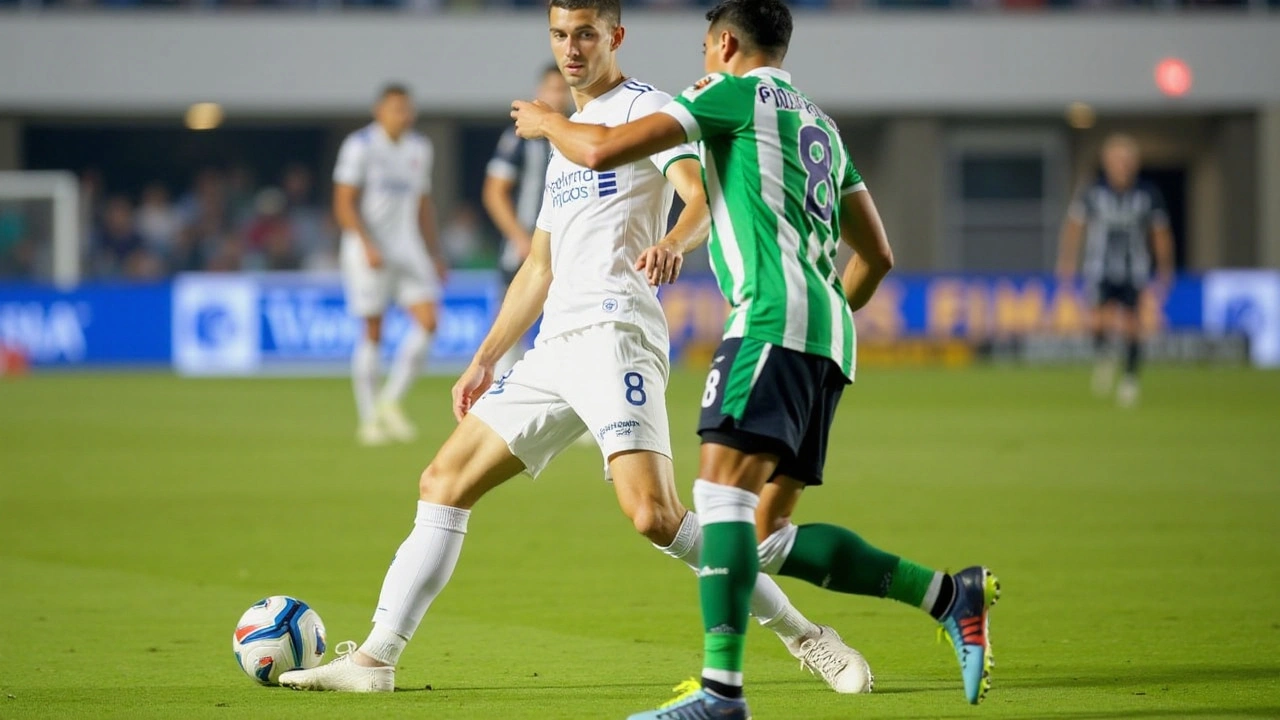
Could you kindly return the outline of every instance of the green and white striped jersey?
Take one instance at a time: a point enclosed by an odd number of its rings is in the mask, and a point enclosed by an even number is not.
[[[790,74],[776,68],[758,68],[741,77],[724,74],[709,74],[662,109],[682,124],[689,141],[700,141],[704,182],[711,210],[712,230],[709,247],[714,273],[731,308],[724,337],[746,337],[834,360],[851,379],[854,372],[856,339],[853,320],[836,267],[839,232],[839,196],[866,189],[830,117],[790,83]]]

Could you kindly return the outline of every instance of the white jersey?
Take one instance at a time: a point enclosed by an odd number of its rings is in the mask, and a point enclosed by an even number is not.
[[[685,144],[610,171],[596,172],[570,162],[554,150],[548,163],[543,201],[536,225],[551,234],[551,261],[553,274],[537,343],[592,325],[611,322],[627,323],[638,327],[646,340],[665,355],[669,351],[668,326],[656,293],[635,265],[640,253],[664,238],[674,192],[663,175],[670,164],[681,157],[697,158],[696,146]],[[590,102],[571,118],[574,122],[616,126],[660,110],[670,100],[670,96],[636,80],[628,80]]]
[[[361,191],[360,210],[361,218],[379,249],[391,259],[419,254],[424,246],[418,224],[420,197],[430,193],[433,156],[433,147],[430,140],[415,132],[407,132],[395,143],[376,122],[348,135],[341,146],[333,176],[334,183],[359,187]]]

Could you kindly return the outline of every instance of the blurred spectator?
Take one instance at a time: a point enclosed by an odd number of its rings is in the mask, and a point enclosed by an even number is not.
[[[135,226],[134,210],[129,198],[122,196],[112,196],[105,204],[101,221],[93,240],[92,265],[94,275],[105,278],[142,278],[155,276],[155,265],[140,257],[148,254],[143,240]]]
[[[270,187],[260,190],[255,197],[256,214],[246,229],[245,235],[248,266],[252,269],[269,270],[294,270],[302,267],[295,247],[293,231],[285,213],[286,207],[286,194],[278,188]]]
[[[226,176],[226,198],[229,221],[236,227],[241,227],[251,221],[255,213],[256,192],[257,188],[253,170],[244,164],[236,164],[231,167]]]
[[[197,235],[204,236],[220,234],[227,228],[228,218],[225,181],[220,171],[213,168],[206,168],[197,173],[191,189],[180,200],[177,207],[184,229],[196,229]]]
[[[244,253],[244,244],[241,238],[233,233],[229,233],[208,244],[209,257],[204,269],[213,272],[237,272],[243,268]]]
[[[169,262],[182,227],[182,218],[176,208],[171,204],[168,190],[162,184],[151,184],[143,191],[141,205],[138,210],[137,229],[148,249],[153,253]]]
[[[309,168],[300,164],[292,164],[285,169],[282,178],[282,186],[287,202],[287,218],[293,232],[294,242],[305,270],[337,269],[336,239],[337,230],[328,211],[315,202],[313,176]]]

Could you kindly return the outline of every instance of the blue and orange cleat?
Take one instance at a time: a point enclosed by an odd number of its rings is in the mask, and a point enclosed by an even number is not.
[[[952,574],[956,595],[951,607],[941,621],[942,628],[951,639],[960,665],[966,696],[970,704],[978,704],[984,699],[991,686],[990,673],[994,665],[988,628],[988,611],[999,599],[1000,588],[998,580],[986,567],[974,566]]]
[[[677,694],[675,698],[657,709],[629,716],[627,720],[750,720],[751,715],[745,700],[728,700],[720,698],[703,690],[699,681],[690,679],[677,686],[674,690]]]

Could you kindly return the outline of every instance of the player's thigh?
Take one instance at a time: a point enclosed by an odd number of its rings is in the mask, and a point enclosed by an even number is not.
[[[655,452],[639,450],[618,453],[609,458],[609,471],[620,507],[625,515],[631,519],[637,531],[658,543],[665,545],[673,541],[686,512],[678,497],[671,458]]]
[[[405,308],[411,308],[437,304],[442,297],[443,289],[438,275],[425,250],[417,249],[388,263],[393,277],[395,302]]]
[[[340,251],[340,266],[347,309],[352,316],[363,318],[380,317],[386,310],[389,299],[389,281],[385,270],[372,268],[369,264],[363,248],[359,241],[344,237]]]
[[[639,329],[626,324],[605,324],[566,334],[564,364],[560,371],[560,390],[595,438],[606,461],[621,453],[644,450],[671,458],[669,419],[665,400],[668,372],[667,360],[664,354],[646,343]]]
[[[520,459],[528,473],[536,478],[552,459],[572,443],[585,429],[584,424],[567,401],[555,390],[559,374],[563,372],[562,355],[556,352],[555,343],[534,348],[509,371],[493,383],[472,408],[469,417],[476,417],[502,438],[513,455]]]
[[[524,463],[511,452],[505,440],[478,418],[466,416],[453,431],[421,475],[419,486],[421,500],[451,507],[470,508],[491,490],[525,469]]]

